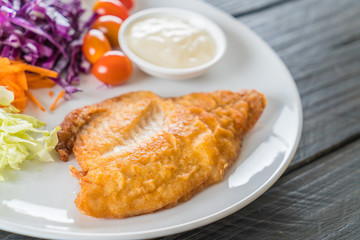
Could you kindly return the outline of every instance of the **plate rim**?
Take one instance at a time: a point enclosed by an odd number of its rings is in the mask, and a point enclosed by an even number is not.
[[[123,237],[134,239],[150,238],[176,234],[181,232],[188,231],[201,227],[219,220],[228,216],[243,208],[258,198],[272,186],[283,174],[293,159],[300,142],[303,126],[303,110],[300,95],[293,77],[283,61],[269,45],[259,36],[239,20],[237,20],[227,13],[206,2],[198,0],[198,2],[216,10],[225,17],[230,18],[235,22],[243,27],[254,37],[261,41],[262,45],[270,50],[272,57],[276,58],[281,65],[283,72],[287,74],[293,91],[296,93],[295,102],[296,113],[298,116],[298,125],[295,140],[288,152],[289,153],[287,159],[282,161],[280,165],[270,178],[269,178],[254,192],[244,199],[226,208],[205,217],[181,224],[174,225],[169,227],[159,228],[151,230],[122,233],[92,233],[80,232],[82,233],[67,232],[56,230],[43,229],[10,222],[0,219],[0,224],[1,230],[23,235],[42,238],[63,239],[69,237],[72,239],[97,239],[100,237],[108,239],[124,239]]]

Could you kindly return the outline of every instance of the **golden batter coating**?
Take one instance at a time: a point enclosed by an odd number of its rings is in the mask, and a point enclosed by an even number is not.
[[[243,136],[253,127],[260,116],[266,104],[265,96],[255,90],[238,92],[218,91],[211,93],[195,93],[175,98],[162,98],[151,92],[142,91],[129,93],[89,106],[74,110],[67,115],[58,134],[59,142],[56,148],[62,160],[66,162],[72,150],[83,171],[71,167],[72,174],[80,180],[81,190],[75,201],[77,207],[84,214],[100,218],[120,218],[153,212],[166,207],[175,206],[178,202],[186,200],[205,187],[220,181],[226,171],[239,156]]]

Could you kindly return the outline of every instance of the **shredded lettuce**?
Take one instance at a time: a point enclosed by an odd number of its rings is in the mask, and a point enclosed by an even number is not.
[[[60,129],[59,126],[50,131],[39,129],[46,124],[31,116],[16,113],[16,109],[11,104],[14,98],[12,92],[0,85],[0,105],[4,107],[0,109],[0,182],[5,180],[1,173],[8,167],[15,169],[20,169],[20,164],[27,160],[32,160],[34,159],[45,162],[54,161],[54,160],[50,153],[55,147],[58,142],[57,133]]]

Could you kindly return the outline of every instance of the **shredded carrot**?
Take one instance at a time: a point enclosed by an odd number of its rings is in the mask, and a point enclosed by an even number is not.
[[[32,89],[45,88],[50,88],[56,85],[56,84],[54,81],[47,77],[43,77],[33,73],[26,73],[27,82],[28,84],[28,88]]]
[[[46,77],[56,78],[58,77],[58,73],[54,71],[47,69],[39,67],[34,66],[32,65],[24,64],[24,70],[31,72],[36,73],[42,76],[48,76]]]
[[[0,78],[0,85],[5,86],[6,86],[8,90],[12,91],[14,94],[15,98],[12,104],[17,108],[17,109],[22,110],[25,108],[27,100],[27,97],[23,88],[22,88],[20,83],[18,83],[18,79],[15,74],[9,74]]]
[[[54,92],[53,91],[49,91],[49,96],[52,98],[54,96]]]
[[[26,107],[27,101],[27,97],[25,96],[23,97],[18,97],[15,99],[14,100],[11,104],[15,107],[20,110],[22,110]]]
[[[8,61],[12,64],[22,64],[25,62],[22,60],[12,60],[8,59]]]
[[[58,73],[52,70],[47,69],[27,64],[20,60],[19,61],[15,61],[0,57],[0,86],[6,86],[10,91],[14,92],[15,99],[13,105],[21,111],[23,111],[26,106],[27,100],[28,98],[35,102],[43,112],[45,109],[29,90],[29,89],[44,88],[49,88],[54,86],[55,82],[49,78],[54,78],[58,77]]]
[[[9,60],[9,61],[11,64],[16,66],[17,65],[21,67],[25,70],[30,72],[39,74],[40,75],[49,77],[54,78],[56,78],[58,75],[58,73],[52,70],[47,69],[31,65],[24,63],[21,61],[17,61]]]
[[[66,92],[64,91],[66,90],[62,90],[57,97],[53,103],[50,108],[50,111],[53,111],[56,107],[57,104],[60,99],[64,97]]]
[[[26,91],[28,90],[28,85],[26,76],[25,72],[21,71],[22,72],[15,73],[15,77],[17,78],[17,82],[20,86],[22,88]]]
[[[35,97],[30,91],[26,91],[27,96],[37,105],[38,105],[38,106],[43,112],[47,111],[45,109]]]

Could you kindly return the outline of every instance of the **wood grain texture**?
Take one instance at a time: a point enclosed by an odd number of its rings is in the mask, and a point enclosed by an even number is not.
[[[261,12],[267,9],[273,8],[286,3],[294,0],[204,0],[207,2],[227,12],[235,17],[241,17],[239,16],[249,15],[253,14],[257,12]]]
[[[0,231],[0,239],[3,240],[36,240],[40,238],[36,238],[20,235],[16,234],[2,231]]]
[[[282,178],[268,191],[258,199],[243,209],[228,217],[212,224],[195,230],[161,239],[172,240],[189,239],[193,240],[204,239],[210,240],[214,239],[290,239],[294,240],[313,239],[357,239],[360,235],[360,140],[341,149],[287,175]]]

